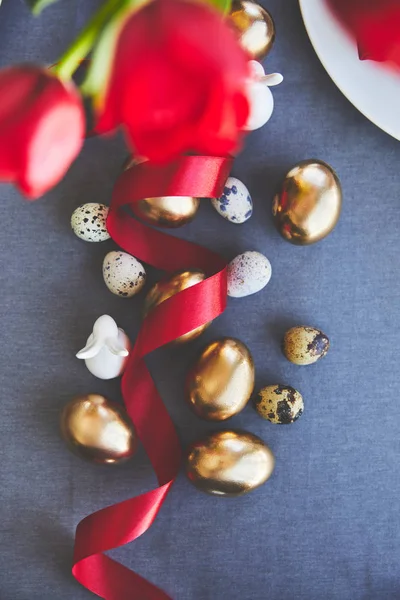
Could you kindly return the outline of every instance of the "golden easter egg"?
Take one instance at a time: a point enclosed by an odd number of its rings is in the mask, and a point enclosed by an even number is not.
[[[70,450],[82,458],[98,464],[115,464],[123,462],[129,459],[134,455],[137,445],[137,438],[134,426],[124,409],[100,395],[90,394],[75,398],[66,405],[62,411],[60,424],[63,438]]]
[[[193,269],[187,269],[173,274],[164,278],[154,285],[149,291],[145,299],[144,308],[144,318],[157,306],[169,298],[184,290],[201,282],[205,279],[205,275],[202,271]],[[174,343],[184,343],[197,338],[211,323],[207,323],[174,340]]]
[[[297,365],[309,365],[315,363],[321,358],[325,356],[329,349],[330,344],[329,339],[323,332],[316,328],[304,326],[298,326],[292,328],[285,333],[283,344],[283,351],[287,359],[291,362]]]
[[[186,458],[186,474],[191,483],[200,490],[213,495],[226,496],[239,496],[247,493],[264,484],[270,477],[274,469],[275,460],[272,451],[260,438],[250,433],[239,431],[228,430],[212,433],[189,447]]]
[[[232,24],[235,31],[238,34],[239,42],[242,47],[252,59],[260,61],[268,54],[272,47],[275,39],[275,24],[269,12],[259,4],[250,0],[233,0],[228,20]]]
[[[163,197],[144,198],[131,203],[130,207],[132,211],[139,219],[148,224],[156,227],[165,228],[178,228],[192,221],[196,215],[200,205],[200,199],[195,197],[183,196],[161,196]],[[139,157],[128,157],[123,166],[123,170],[127,170],[147,160]]]
[[[294,422],[303,414],[304,408],[303,398],[299,392],[290,386],[282,385],[270,385],[261,389],[254,401],[256,410],[260,416],[276,424],[290,424]]]
[[[132,203],[130,206],[133,212],[136,216],[147,224],[162,228],[177,228],[185,225],[194,219],[198,210],[200,203],[200,198],[184,196],[178,197],[162,196],[164,197],[145,198]]]
[[[212,421],[223,421],[240,412],[246,405],[253,391],[255,372],[253,360],[250,352],[245,344],[235,338],[224,338],[210,343],[205,348],[187,375],[185,395],[189,405],[198,416],[204,419]]]
[[[294,166],[286,175],[279,191],[274,198],[272,211],[276,226],[282,237],[293,244],[302,245],[312,244],[326,237],[333,229],[337,223],[340,215],[342,203],[342,193],[340,181],[332,168],[322,161],[313,159],[303,161]]]

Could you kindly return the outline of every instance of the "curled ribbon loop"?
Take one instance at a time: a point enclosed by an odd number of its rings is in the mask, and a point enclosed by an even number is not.
[[[176,238],[141,224],[126,213],[123,208],[145,197],[174,196],[217,197],[221,195],[232,164],[232,159],[219,157],[187,156],[165,166],[154,165],[148,162],[142,163],[124,172],[118,180],[114,189],[107,225],[110,235],[120,247],[142,261],[167,272],[196,267],[206,273],[206,279],[161,303],[144,320],[135,345],[130,355],[121,384],[122,394],[127,410],[156,473],[159,487],[154,490],[100,510],[83,519],[77,527],[72,572],[76,579],[89,590],[107,600],[166,600],[170,598],[165,592],[126,567],[107,556],[104,552],[131,542],[145,532],[154,521],[178,473],[181,457],[180,446],[176,431],[144,361],[145,356],[156,349],[216,318],[225,310],[227,293],[226,262],[217,254],[196,244]]]

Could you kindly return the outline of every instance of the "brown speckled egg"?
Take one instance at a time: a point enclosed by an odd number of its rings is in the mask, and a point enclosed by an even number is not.
[[[91,202],[82,205],[75,209],[71,218],[71,227],[76,236],[87,242],[101,242],[110,239],[106,224],[109,208],[103,204]]]
[[[297,326],[287,331],[284,337],[283,346],[283,351],[287,359],[291,362],[297,365],[307,365],[315,363],[327,353],[330,345],[329,338],[322,332],[316,328],[304,326]]]
[[[302,414],[304,410],[303,398],[299,392],[290,386],[278,385],[271,385],[261,389],[255,399],[255,408],[260,416],[276,424],[290,424],[297,420]]]

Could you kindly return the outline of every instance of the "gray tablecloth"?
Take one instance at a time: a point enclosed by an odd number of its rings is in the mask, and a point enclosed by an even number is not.
[[[274,276],[265,291],[245,299],[229,301],[228,311],[201,338],[184,350],[160,351],[148,362],[184,444],[217,427],[198,420],[184,404],[182,386],[187,367],[206,341],[222,335],[235,335],[247,343],[255,356],[258,386],[279,381],[289,383],[303,392],[306,408],[304,416],[292,426],[275,426],[259,418],[249,406],[228,425],[253,431],[267,441],[276,455],[276,471],[266,486],[243,498],[225,500],[200,494],[181,475],[150,532],[112,555],[165,589],[177,600],[390,600],[400,599],[400,541],[399,518],[400,478],[399,387],[400,285],[400,180],[398,143],[370,123],[341,95],[320,64],[308,40],[296,0],[269,0],[266,4],[276,20],[277,42],[266,63],[269,71],[282,71],[286,81],[274,91],[277,108],[269,125],[249,137],[246,149],[235,164],[234,173],[248,185],[256,206],[251,221],[236,227],[221,219],[206,201],[197,219],[178,234],[199,241],[231,258],[241,251],[256,249],[270,257]],[[70,573],[75,525],[88,513],[151,488],[156,480],[142,450],[130,464],[121,468],[95,468],[70,455],[60,438],[58,424],[61,407],[74,395],[95,391],[120,400],[119,383],[95,380],[73,354],[83,346],[97,316],[110,312],[134,339],[139,326],[142,297],[126,301],[110,294],[101,277],[102,258],[114,243],[86,244],[74,237],[68,225],[72,210],[82,202],[107,201],[126,152],[120,139],[91,139],[63,183],[36,204],[26,204],[10,186],[0,187],[1,235],[0,306],[1,315],[0,486],[0,600],[88,600],[93,596],[76,583]],[[319,157],[336,167],[344,188],[344,208],[337,230],[323,242],[308,248],[290,246],[275,233],[270,214],[271,199],[277,183],[292,164],[308,157]],[[0,63],[25,60],[53,62],[99,1],[64,0],[48,8],[38,20],[31,18],[22,0],[5,0],[0,10]],[[331,352],[314,367],[298,368],[285,361],[278,348],[285,327],[305,322],[323,329],[331,338]]]

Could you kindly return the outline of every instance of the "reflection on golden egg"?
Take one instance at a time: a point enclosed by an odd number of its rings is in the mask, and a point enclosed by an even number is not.
[[[200,199],[195,197],[181,196],[161,196],[163,197],[145,198],[131,203],[130,207],[133,213],[140,219],[147,224],[162,228],[178,228],[192,221],[196,215],[200,205]],[[123,165],[123,170],[127,170],[147,160],[139,157],[128,157]]]
[[[196,215],[200,204],[200,198],[184,196],[178,197],[162,196],[164,197],[145,198],[132,203],[130,206],[134,214],[143,221],[149,224],[157,227],[172,228],[178,228],[192,221]]]
[[[137,444],[137,439],[133,423],[123,408],[100,395],[90,394],[75,398],[66,405],[61,415],[61,430],[63,438],[70,450],[82,458],[98,464],[115,464],[123,462],[132,457],[135,452]]]
[[[327,164],[322,161],[313,159],[300,162],[288,172],[279,191],[273,201],[273,215],[279,233],[289,242],[299,245],[306,245],[314,243],[324,238],[333,230],[340,216],[342,201],[342,192],[340,182],[334,170]]]
[[[154,285],[147,294],[144,305],[144,318],[157,306],[169,298],[186,289],[201,282],[205,279],[205,275],[202,271],[193,269],[187,269],[166,277]],[[197,338],[211,323],[207,323],[178,338],[173,343],[183,343]]]
[[[260,61],[268,54],[272,47],[275,39],[275,25],[270,13],[259,4],[250,0],[233,0],[230,13],[228,19],[232,24],[239,37],[239,42],[243,49],[249,54],[250,58]]]
[[[264,484],[270,477],[274,469],[275,460],[272,451],[260,438],[250,433],[239,431],[228,430],[210,434],[205,438],[191,445],[187,451],[186,464],[186,473],[190,481],[201,491],[220,496],[237,496],[245,494]]]
[[[212,421],[221,421],[229,418],[241,411],[247,403],[252,393],[254,386],[255,371],[252,357],[246,345],[237,339],[225,338],[210,343],[205,348],[187,375],[186,384],[186,399],[189,405],[198,416],[204,419]]]

